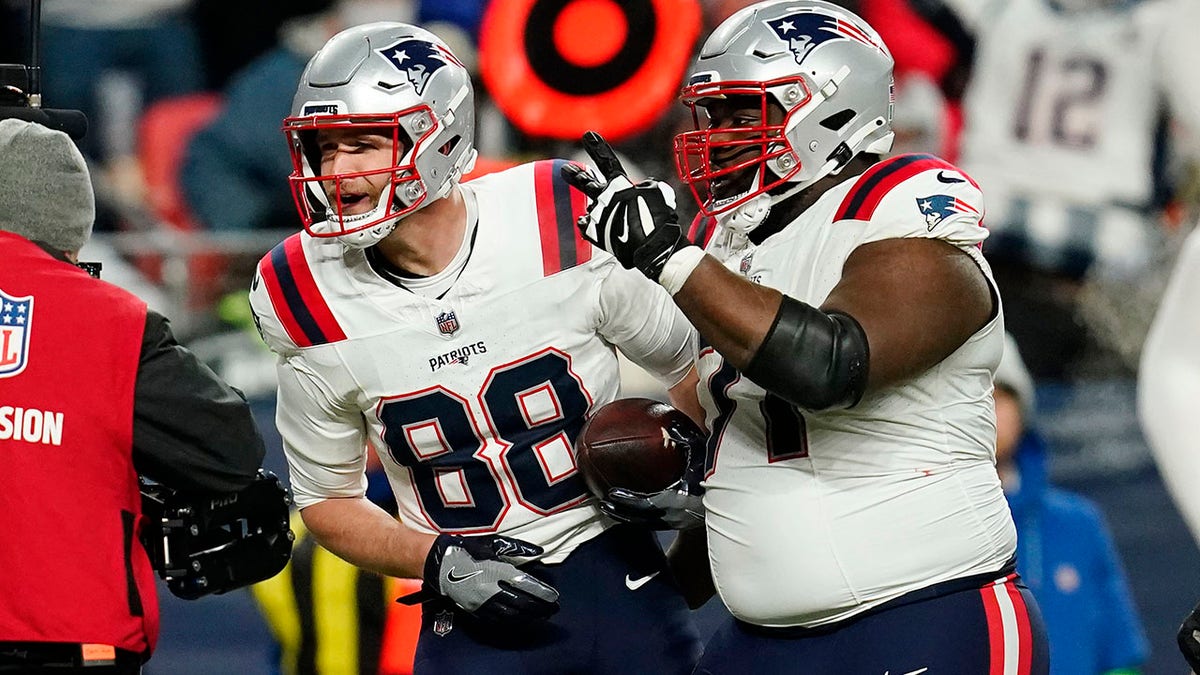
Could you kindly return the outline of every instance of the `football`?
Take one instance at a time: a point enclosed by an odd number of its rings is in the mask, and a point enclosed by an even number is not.
[[[576,440],[575,449],[577,465],[591,493],[602,498],[610,488],[618,487],[644,493],[658,492],[677,482],[683,475],[687,465],[688,445],[695,445],[697,452],[703,452],[705,434],[691,418],[668,404],[645,398],[627,398],[615,400],[599,408],[586,422]]]

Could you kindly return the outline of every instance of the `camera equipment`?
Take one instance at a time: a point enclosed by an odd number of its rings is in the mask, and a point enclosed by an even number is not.
[[[86,134],[89,125],[86,116],[78,110],[42,108],[40,56],[40,18],[41,0],[31,0],[29,28],[30,38],[30,64],[0,64],[0,118],[15,118],[37,123],[49,128],[65,132],[74,140],[82,139]]]
[[[101,277],[102,266],[102,262],[85,262],[81,261],[76,263],[76,266],[84,270],[93,278],[98,279]]]
[[[140,481],[145,524],[140,535],[152,565],[174,595],[189,600],[210,594],[218,594],[270,578],[283,569],[290,557],[294,535],[289,526],[291,495],[272,472],[260,469],[253,483],[239,492],[223,494],[200,494],[177,491],[143,477]]]

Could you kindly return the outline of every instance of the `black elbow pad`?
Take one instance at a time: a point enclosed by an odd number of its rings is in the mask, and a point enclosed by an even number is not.
[[[779,312],[758,350],[742,374],[765,389],[802,408],[816,410],[853,407],[861,399],[867,384],[869,353],[867,338],[860,324],[851,316],[838,312],[826,312],[784,295]]]

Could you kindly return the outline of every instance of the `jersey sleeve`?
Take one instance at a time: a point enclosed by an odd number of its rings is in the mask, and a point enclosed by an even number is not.
[[[601,281],[599,302],[601,315],[599,333],[633,362],[647,371],[669,389],[682,380],[694,364],[697,344],[694,329],[664,289],[635,270],[626,270],[614,261],[609,266],[609,272]]]
[[[315,270],[342,255],[342,246],[335,242],[309,246],[298,232],[282,241],[259,261],[251,288],[251,306],[258,329],[264,340],[276,354],[287,355],[301,349],[346,340],[346,335],[317,278]]]
[[[263,278],[263,266],[268,263],[265,257],[258,265],[251,283],[249,297],[253,319],[261,337],[270,350],[280,356],[287,356],[298,352],[298,346],[289,336],[278,314]]]
[[[858,178],[839,206],[835,220],[858,220],[867,222],[862,243],[892,238],[932,238],[944,240],[961,248],[977,246],[987,237],[987,230],[983,225],[984,211],[983,195],[977,184],[962,170],[932,155],[913,154],[897,156],[876,164]]]
[[[351,406],[339,404],[331,385],[322,378],[308,361],[311,351],[287,358],[281,357],[277,366],[278,388],[276,420],[289,468],[290,483],[297,507],[301,509],[328,498],[360,497],[366,494],[366,429],[361,414]]]
[[[302,509],[327,498],[358,497],[365,494],[367,482],[365,472],[365,424],[360,413],[336,392],[348,390],[344,382],[339,386],[329,382],[328,377],[344,371],[334,349],[304,349],[293,336],[304,334],[295,318],[299,305],[289,303],[279,281],[280,273],[289,271],[276,259],[285,248],[282,244],[260,261],[250,288],[250,302],[256,325],[263,340],[278,357],[276,368],[278,383],[276,419],[289,469],[290,484],[297,507]],[[290,333],[286,324],[290,321],[293,327]]]

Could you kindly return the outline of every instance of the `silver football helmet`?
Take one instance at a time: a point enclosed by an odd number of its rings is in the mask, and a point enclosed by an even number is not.
[[[403,217],[445,196],[475,162],[473,90],[469,73],[440,38],[421,28],[401,23],[379,22],[352,27],[334,36],[311,59],[301,77],[290,115],[283,124],[291,146],[293,171],[288,180],[305,229],[314,237],[336,237],[351,247],[367,247],[385,238]],[[319,128],[362,127],[391,134],[395,150],[391,167],[351,174],[320,175],[321,155],[315,141]],[[342,179],[389,173],[389,182],[373,211],[355,215],[343,214],[339,199],[330,200],[322,186],[323,181],[340,188]]]
[[[683,90],[682,101],[692,109],[695,129],[675,137],[676,166],[680,178],[690,186],[704,215],[717,216],[731,229],[747,232],[764,220],[772,204],[843,168],[858,153],[887,153],[893,141],[893,59],[879,35],[860,17],[836,5],[818,0],[767,0],[742,9],[718,26],[703,45]],[[708,126],[706,106],[731,97],[743,98],[762,113],[758,123]],[[713,182],[749,171],[755,172],[748,188],[731,195],[714,194]],[[774,114],[775,124],[770,121],[772,104],[783,110]]]

